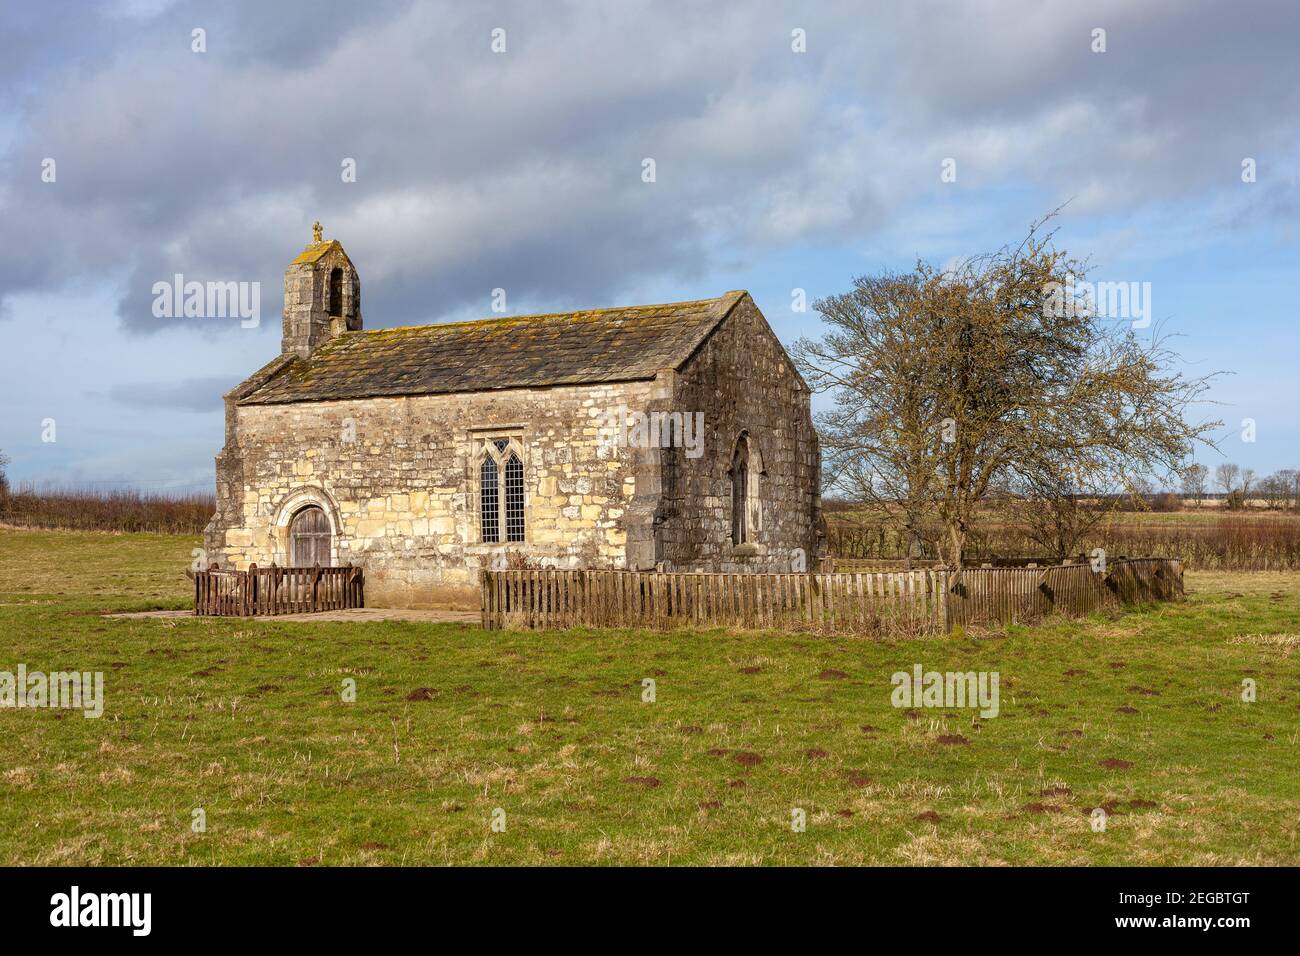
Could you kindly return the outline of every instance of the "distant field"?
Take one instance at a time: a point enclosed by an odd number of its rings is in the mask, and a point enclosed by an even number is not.
[[[1198,525],[1211,527],[1226,518],[1242,518],[1254,521],[1266,521],[1300,525],[1300,512],[1290,512],[1267,510],[1263,508],[1250,508],[1237,512],[1227,511],[1220,507],[1211,507],[1208,502],[1203,508],[1171,512],[1123,512],[1111,519],[1111,525]]]
[[[1252,507],[1238,511],[1229,511],[1205,501],[1201,508],[1189,507],[1179,511],[1120,511],[1105,520],[1112,525],[1187,524],[1212,526],[1225,518],[1242,518],[1300,524],[1300,512],[1273,510],[1262,507]],[[885,517],[883,512],[868,508],[828,508],[828,515],[831,519],[840,518],[873,522]],[[1000,524],[1001,520],[996,513],[981,513],[980,523]]]
[[[1149,556],[1180,558],[1199,569],[1300,571],[1300,512],[1269,511],[1258,507],[1234,513],[1210,507],[1176,512],[1118,512],[1104,519],[1085,539],[1083,551],[1099,547],[1114,555]],[[901,558],[905,553],[907,538],[896,523],[877,511],[859,508],[828,510],[828,542],[831,555],[847,558]],[[980,514],[969,541],[970,558],[1041,554],[1041,548],[1002,514],[991,512]]]
[[[50,710],[0,710],[0,863],[9,864],[890,864],[1300,864],[1300,573],[1190,573],[1187,603],[1008,632],[986,639],[877,642],[771,633],[485,633],[472,626],[399,623],[295,624],[216,620],[105,620],[101,611],[185,606],[191,537],[0,530],[0,668],[103,670],[108,688],[103,719]],[[1002,681],[1000,716],[980,721],[969,711],[895,709],[889,675],[918,663],[927,669],[998,671]],[[1087,814],[1098,805],[1110,810],[1107,830],[1094,833]],[[1242,679],[1257,681],[1258,702],[1241,702]],[[345,678],[356,680],[356,703],[339,699]],[[796,807],[807,812],[807,832],[791,832]],[[644,678],[656,681],[656,703],[642,703]],[[190,829],[196,808],[206,811],[207,832]],[[505,812],[505,832],[489,827],[497,808]]]
[[[215,511],[215,497],[211,492],[192,493],[148,492],[86,488],[40,488],[30,485],[21,485],[7,492],[0,481],[0,526],[93,531],[146,532],[169,534],[200,534]]]

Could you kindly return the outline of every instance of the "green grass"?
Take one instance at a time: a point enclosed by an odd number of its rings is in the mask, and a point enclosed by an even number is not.
[[[103,670],[107,705],[99,721],[69,711],[0,709],[0,864],[617,864],[1272,864],[1300,862],[1300,573],[1190,575],[1188,602],[970,639],[880,642],[774,633],[488,633],[468,626],[401,623],[294,624],[224,620],[104,620],[100,611],[185,606],[191,538],[0,530],[0,668]],[[969,711],[923,709],[910,715],[890,705],[890,675],[919,663],[936,670],[997,670],[1003,683],[1000,716],[976,721]],[[1104,833],[1091,830],[1086,813],[1100,804],[1115,810]],[[1244,677],[1258,682],[1258,702],[1239,700]],[[807,811],[807,832],[791,832],[793,808]],[[642,679],[656,680],[657,702],[642,703]],[[191,832],[193,809],[207,812],[207,833]],[[340,700],[343,679],[356,680],[357,702]],[[505,810],[505,833],[489,828],[494,808]],[[1110,758],[1133,764],[1125,770],[1101,767]]]

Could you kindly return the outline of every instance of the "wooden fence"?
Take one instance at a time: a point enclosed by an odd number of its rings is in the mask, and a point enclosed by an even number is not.
[[[941,576],[932,571],[892,572],[888,574],[695,574],[691,572],[617,571],[562,571],[549,568],[533,571],[482,571],[482,622],[485,628],[646,627],[759,627],[789,630],[836,628],[847,631],[876,630],[887,620],[892,627],[928,631],[940,614]]]
[[[258,616],[303,613],[364,607],[363,569],[355,567],[307,567],[287,568],[271,566],[264,569],[252,564],[247,571],[224,570],[212,565],[208,570],[189,573],[194,583],[195,614],[203,616]]]
[[[1121,558],[1106,563],[1104,569],[1095,570],[1086,562],[1041,567],[1029,566],[981,567],[964,569],[959,583],[948,594],[946,631],[957,625],[967,626],[1036,621],[1050,613],[1083,614],[1124,605],[1181,599],[1183,595],[1183,567],[1179,560],[1152,558],[1135,559]]]
[[[965,568],[955,588],[947,589],[948,569],[790,574],[733,574],[558,570],[485,570],[482,574],[481,613],[483,628],[645,627],[654,628],[728,626],[896,635],[946,633],[954,628],[1036,620],[1051,612],[1078,614],[1133,603],[1182,597],[1182,563],[1167,559],[1121,559],[1096,573],[1088,563],[1046,566]]]
[[[934,621],[941,618],[941,576],[927,570],[881,574],[720,574],[538,569],[483,571],[481,611],[484,628],[642,627],[660,629],[681,626],[718,626],[809,629],[877,630],[886,619],[895,628],[932,629]]]

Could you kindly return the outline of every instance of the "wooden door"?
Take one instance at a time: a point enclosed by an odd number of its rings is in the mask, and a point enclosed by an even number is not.
[[[311,567],[318,563],[323,567],[331,567],[331,533],[328,520],[323,510],[316,506],[309,506],[295,514],[290,524],[291,565],[295,567]]]

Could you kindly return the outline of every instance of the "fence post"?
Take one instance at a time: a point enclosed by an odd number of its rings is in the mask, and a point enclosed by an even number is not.
[[[943,636],[951,633],[952,628],[950,618],[948,573],[947,567],[941,567],[936,570],[936,574],[939,581],[939,617]]]

